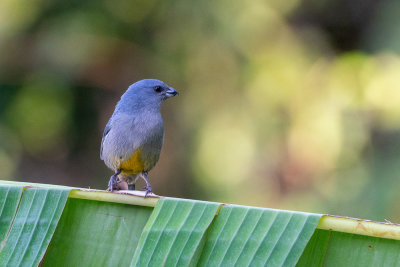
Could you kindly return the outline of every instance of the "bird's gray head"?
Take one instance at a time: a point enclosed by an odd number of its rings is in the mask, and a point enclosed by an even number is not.
[[[144,79],[132,84],[122,96],[121,99],[117,105],[116,111],[125,112],[133,111],[139,109],[160,109],[162,101],[166,99],[174,96],[178,94],[178,93],[174,88],[170,87],[163,82],[159,80],[153,79]]]

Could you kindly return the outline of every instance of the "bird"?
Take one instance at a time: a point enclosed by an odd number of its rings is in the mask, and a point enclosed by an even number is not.
[[[177,95],[178,91],[159,80],[155,79],[143,79],[130,85],[117,104],[113,113],[105,127],[102,138],[100,152],[100,159],[104,161],[105,165],[114,172],[109,181],[107,190],[111,192],[123,189],[117,185],[124,181],[128,186],[128,190],[135,190],[135,185],[138,178],[142,177],[147,185],[142,189],[146,190],[145,196],[152,192],[152,188],[148,180],[148,173],[158,162],[164,138],[164,125],[160,109],[163,102],[167,99]]]

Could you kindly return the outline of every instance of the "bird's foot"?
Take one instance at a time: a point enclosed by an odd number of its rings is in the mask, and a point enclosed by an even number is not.
[[[121,172],[121,170],[117,170],[114,174],[114,175],[111,176],[108,184],[108,188],[107,191],[112,192],[115,190],[119,190],[118,184],[119,180],[118,176]]]
[[[145,195],[146,198],[148,194],[152,192],[152,187],[149,185],[146,186],[142,188],[145,190],[146,190]]]
[[[112,175],[110,178],[108,185],[108,187],[107,191],[112,192],[113,192],[113,191],[118,189],[117,184],[118,184],[118,180],[116,175]]]

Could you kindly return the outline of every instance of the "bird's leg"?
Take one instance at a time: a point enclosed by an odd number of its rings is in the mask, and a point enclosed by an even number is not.
[[[108,185],[108,191],[113,192],[114,189],[117,189],[117,180],[118,176],[121,172],[121,170],[117,170],[110,178]]]
[[[147,178],[148,174],[148,172],[147,171],[143,171],[141,174],[141,177],[145,180],[146,184],[146,186],[142,188],[146,190],[145,197],[149,194],[148,193],[152,192],[152,188]]]

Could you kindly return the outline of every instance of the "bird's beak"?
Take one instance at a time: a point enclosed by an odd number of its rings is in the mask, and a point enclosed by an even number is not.
[[[170,87],[169,88],[166,92],[165,94],[167,98],[172,97],[178,94],[179,94],[178,91],[177,92],[174,88]]]

